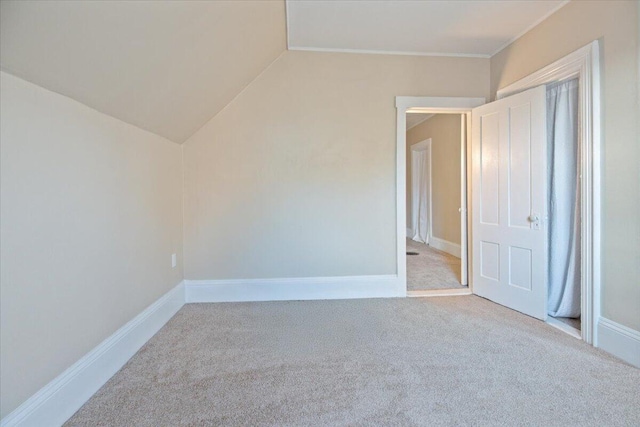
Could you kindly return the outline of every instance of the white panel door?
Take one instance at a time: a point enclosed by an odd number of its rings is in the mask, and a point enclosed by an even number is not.
[[[475,108],[472,113],[472,263],[473,293],[542,320],[546,319],[547,277],[547,232],[546,215],[547,209],[546,172],[547,156],[546,119],[546,89],[543,86]]]

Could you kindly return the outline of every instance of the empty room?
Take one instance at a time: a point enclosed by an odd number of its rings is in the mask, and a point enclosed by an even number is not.
[[[375,1],[325,0],[116,1],[0,0],[0,426],[393,426],[474,425],[640,426],[640,124],[640,5],[637,0]]]

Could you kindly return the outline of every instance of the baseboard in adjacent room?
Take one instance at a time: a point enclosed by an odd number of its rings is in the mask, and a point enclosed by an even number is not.
[[[472,295],[472,293],[468,287],[466,288],[438,289],[407,291],[407,297],[431,297],[454,296],[463,296]]]
[[[411,239],[412,238],[413,238],[414,233],[412,229],[408,228],[406,230],[406,237]]]
[[[284,300],[307,300],[398,297],[404,297],[406,291],[399,283],[398,275],[378,275],[374,276],[315,277],[299,278],[261,279],[217,280],[185,280],[186,303],[207,302],[275,301]]]
[[[598,334],[598,347],[608,352],[632,365],[640,368],[640,332],[603,317],[600,317],[597,330]]]
[[[432,248],[440,250],[445,252],[458,258],[461,258],[461,245],[453,243],[436,237],[430,236],[429,239],[429,244]]]
[[[0,423],[0,427],[29,426],[45,427],[61,425],[69,418],[150,339],[184,304],[184,285],[182,282],[175,287],[118,330],[9,414]]]

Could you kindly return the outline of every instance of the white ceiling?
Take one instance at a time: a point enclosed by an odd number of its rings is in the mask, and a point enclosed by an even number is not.
[[[432,55],[491,56],[568,2],[564,0],[524,1],[509,0],[435,1],[385,1],[319,0],[309,1],[287,0],[288,48],[294,50],[325,50],[334,51]]]
[[[36,84],[74,99],[100,111],[179,143],[183,142],[225,106],[249,83],[286,49],[286,31],[284,2],[246,1],[219,2],[141,1],[3,1],[0,7],[0,61],[3,70]]]

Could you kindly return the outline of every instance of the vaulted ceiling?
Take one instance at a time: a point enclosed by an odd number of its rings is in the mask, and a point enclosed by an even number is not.
[[[225,106],[249,83],[286,49],[285,4],[281,1],[235,1],[231,2],[203,1],[3,1],[0,7],[0,59],[2,69],[26,80],[79,101],[97,110],[181,144]]]
[[[566,3],[560,0],[534,1],[322,1],[264,0],[198,1],[32,1],[1,0],[0,5],[0,62],[3,70],[36,84],[74,99],[97,110],[181,144],[220,111],[286,49],[428,55],[489,56]]]

